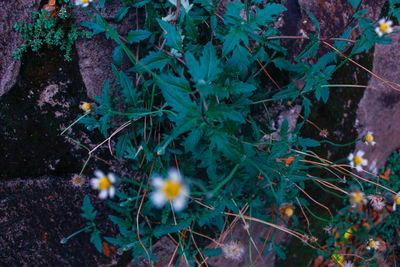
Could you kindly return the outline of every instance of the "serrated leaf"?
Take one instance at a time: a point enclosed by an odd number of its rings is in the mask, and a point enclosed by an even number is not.
[[[86,219],[93,222],[96,216],[96,212],[97,213],[94,209],[94,208],[91,203],[89,198],[87,194],[86,196],[85,194],[83,202],[81,209],[83,211],[82,216]]]
[[[239,27],[232,27],[227,35],[224,36],[224,42],[222,52],[222,56],[225,56],[239,45],[240,41],[243,41],[245,45],[248,45],[248,33]]]
[[[130,44],[134,43],[138,43],[143,40],[147,38],[151,35],[151,32],[144,30],[132,30],[128,32],[127,39]]]
[[[166,39],[166,45],[179,51],[180,53],[182,50],[182,39],[179,33],[176,29],[176,27],[167,22],[160,19],[157,19],[157,21],[162,29],[165,31],[164,35]]]
[[[131,7],[125,6],[124,6],[120,8],[116,13],[114,17],[115,22],[121,22],[128,12],[130,8]]]
[[[153,232],[154,236],[158,238],[164,235],[171,233],[175,233],[182,230],[187,228],[191,225],[192,221],[192,219],[187,219],[185,220],[179,221],[177,225],[162,225],[155,228]]]
[[[361,1],[362,0],[348,0],[348,2],[354,7],[352,8],[357,8],[359,4]]]
[[[295,60],[299,61],[308,57],[312,57],[316,56],[319,49],[320,41],[320,40],[314,37],[315,36],[311,34],[309,36],[310,38],[310,42],[298,56]]]
[[[257,14],[256,21],[259,24],[265,26],[269,23],[275,20],[280,13],[283,12],[287,10],[284,6],[280,4],[273,3],[271,4],[267,4],[263,9],[259,10],[257,10]]]
[[[104,27],[95,22],[91,21],[85,21],[87,22],[82,22],[80,25],[89,29],[92,30],[94,35],[97,34],[101,33],[105,31]]]
[[[184,145],[185,151],[194,151],[203,134],[203,131],[198,128],[195,128],[188,134],[184,142]]]
[[[116,46],[114,49],[113,54],[113,58],[112,56],[113,62],[116,66],[121,67],[123,55],[123,50],[122,52],[121,46]]]
[[[306,138],[298,137],[298,144],[299,146],[308,147],[318,147],[320,144],[320,142],[316,140],[310,138]]]
[[[102,243],[100,235],[100,231],[96,228],[92,232],[90,240],[95,246],[99,253],[102,253]]]
[[[313,14],[309,11],[305,9],[303,9],[307,14],[316,27],[318,35],[317,33],[318,38],[320,35],[320,27],[319,23]]]
[[[134,88],[134,84],[132,80],[123,72],[120,72],[120,84],[122,88],[122,93],[125,99],[123,100],[130,106],[136,106],[139,100],[139,92]]]
[[[157,69],[162,70],[166,64],[170,61],[170,57],[165,53],[160,51],[158,52],[154,52],[152,51],[145,57],[140,60],[141,63],[149,69],[152,70]],[[128,70],[129,71],[135,71],[139,72],[139,73],[144,71],[144,68],[139,64],[136,65],[136,66]]]
[[[118,138],[118,141],[116,145],[116,154],[117,158],[122,158],[124,155],[125,151],[127,151],[129,146],[129,150],[133,148],[132,142],[131,142],[129,133],[126,133]]]

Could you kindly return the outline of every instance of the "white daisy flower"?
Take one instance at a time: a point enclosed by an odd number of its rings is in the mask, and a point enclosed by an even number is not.
[[[383,18],[378,21],[378,25],[375,29],[375,30],[379,37],[380,37],[387,33],[391,33],[393,30],[391,26],[393,24],[391,20],[387,20]]]
[[[368,160],[363,158],[363,156],[365,153],[365,152],[361,150],[357,152],[355,156],[352,152],[348,157],[348,159],[350,163],[350,166],[360,172],[361,170],[362,172],[362,166],[366,166],[368,164]]]
[[[242,257],[244,253],[244,248],[242,244],[240,242],[236,241],[232,241],[226,244],[223,244],[222,249],[223,252],[226,258],[234,260],[240,260]]]
[[[369,131],[368,131],[366,135],[365,135],[363,139],[364,139],[364,143],[368,145],[369,144],[374,145],[377,143],[374,140],[373,132]]]
[[[370,195],[369,194],[368,198],[370,201],[372,207],[376,210],[382,210],[384,208],[386,204],[384,198],[380,196]]]
[[[343,263],[342,267],[354,267],[354,264],[350,261],[347,261],[343,262]]]
[[[359,204],[364,203],[364,204],[368,201],[365,198],[365,194],[363,192],[359,191],[354,191],[350,193],[350,201],[353,208]]]
[[[396,211],[397,205],[400,205],[400,191],[394,196],[393,207],[393,211]]]
[[[75,175],[71,178],[71,182],[74,186],[78,187],[82,186],[85,182],[85,179],[80,175]]]
[[[368,242],[368,244],[367,249],[369,250],[374,249],[372,250],[377,250],[379,248],[380,244],[380,242],[375,240],[371,238],[370,238]]]
[[[82,6],[82,7],[86,7],[94,0],[75,0],[75,5]]]
[[[184,209],[189,195],[189,188],[183,181],[181,174],[175,169],[170,169],[168,172],[168,176],[166,180],[159,176],[152,177],[151,183],[155,190],[151,195],[151,199],[154,205],[158,208],[163,207],[169,200],[171,203],[174,211],[178,212]]]
[[[100,191],[99,196],[100,199],[105,199],[108,197],[113,198],[115,194],[115,189],[114,185],[116,181],[116,178],[114,174],[110,173],[106,176],[102,171],[97,170],[96,169],[95,174],[97,178],[93,178],[89,181],[93,189],[96,189]]]

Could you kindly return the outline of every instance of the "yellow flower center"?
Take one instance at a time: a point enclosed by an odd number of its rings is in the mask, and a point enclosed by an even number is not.
[[[349,228],[345,234],[344,233],[344,237],[346,240],[350,240],[353,236],[353,232],[352,228]]]
[[[353,160],[354,164],[357,165],[361,165],[363,160],[364,159],[360,156],[355,156]]]
[[[374,141],[374,138],[372,134],[368,133],[364,138],[366,142],[370,143]]]
[[[90,0],[82,0],[82,3],[89,3]]]
[[[180,183],[176,181],[174,181],[168,180],[170,181],[166,181],[163,186],[162,191],[165,195],[168,200],[172,200],[176,198],[179,194],[181,190],[181,186],[182,187]]]
[[[338,254],[333,254],[332,257],[339,265],[342,265],[344,260],[344,257],[342,255]]]
[[[357,203],[358,203],[362,202],[363,198],[363,194],[360,192],[354,192],[351,194],[351,198],[352,202]]]
[[[99,190],[104,190],[108,189],[111,185],[111,183],[107,176],[103,176],[105,177],[101,177],[99,181]]]
[[[376,246],[376,242],[374,240],[370,240],[368,243],[368,246],[371,248],[375,248]]]
[[[81,177],[80,176],[76,176],[75,178],[74,176],[73,182],[76,184],[81,184],[83,181]]]
[[[386,33],[388,30],[390,26],[389,27],[389,23],[385,22],[386,23],[381,23],[379,26],[380,30],[384,33]]]
[[[86,102],[82,102],[80,106],[82,110],[87,111],[91,110],[93,107],[91,103]],[[88,2],[88,0],[82,0],[83,2],[86,1]]]
[[[396,204],[399,205],[400,205],[400,197],[397,197],[395,200]]]
[[[289,207],[287,207],[286,209],[285,207],[284,213],[287,217],[291,217],[293,214],[294,213],[293,208]]]

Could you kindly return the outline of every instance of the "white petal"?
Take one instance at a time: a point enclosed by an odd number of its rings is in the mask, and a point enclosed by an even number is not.
[[[352,153],[350,153],[348,157],[348,160],[351,161],[354,159],[354,154]]]
[[[157,176],[156,176],[152,178],[151,181],[152,186],[156,188],[157,189],[159,189],[163,187],[165,182],[161,177]]]
[[[106,199],[108,195],[108,191],[106,190],[101,190],[99,194],[99,198],[102,199]]]
[[[355,167],[358,172],[361,172],[362,170],[362,169],[361,165],[358,165]]]
[[[172,201],[172,205],[174,209],[174,211],[178,212],[184,209],[186,205],[186,198],[187,200],[186,196],[182,195],[181,195]]]
[[[368,160],[367,159],[363,159],[361,165],[363,166],[367,166],[368,164]]]
[[[154,205],[159,208],[163,207],[167,201],[167,200],[164,194],[160,191],[156,191],[151,194],[151,199]]]
[[[386,22],[387,21],[383,18],[379,20],[378,23],[378,24],[382,24]]]
[[[393,29],[391,28],[387,28],[389,29],[385,32],[388,33],[392,33],[393,31]]]
[[[386,22],[389,24],[387,25],[392,26],[393,22],[390,20]]]
[[[168,172],[168,178],[173,181],[180,182],[181,182],[182,178],[178,170],[174,168],[171,168]]]
[[[116,187],[112,186],[108,189],[108,193],[111,199],[112,198],[113,198],[115,194],[115,188]]]
[[[188,186],[186,185],[182,185],[182,186],[181,190],[180,195],[182,195],[186,197],[189,197],[190,195],[190,191]]]
[[[99,183],[99,179],[95,178],[92,178],[90,181],[90,182],[92,189],[98,189]]]
[[[372,141],[371,144],[374,145],[377,143],[374,141]]]
[[[103,172],[99,170],[97,170],[93,173],[97,176],[95,177],[101,178],[105,176]]]
[[[360,150],[356,153],[356,156],[364,157],[362,156],[366,153],[364,151]]]
[[[394,202],[393,207],[393,209],[391,210],[396,211],[397,206],[396,202]]]
[[[367,250],[371,250],[371,247],[369,246],[367,246]]]
[[[107,176],[110,182],[113,184],[116,182],[116,176],[112,173],[108,173],[108,176]]]

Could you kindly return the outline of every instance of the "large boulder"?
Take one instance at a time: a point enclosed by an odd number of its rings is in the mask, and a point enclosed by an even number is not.
[[[389,36],[393,39],[393,43],[389,45],[376,45],[374,55],[373,67],[372,71],[380,77],[386,80],[398,90],[394,89],[377,78],[373,76],[370,81],[359,104],[357,112],[357,123],[359,138],[363,138],[367,131],[372,131],[376,142],[376,146],[367,145],[360,141],[356,146],[356,151],[361,150],[366,152],[365,156],[369,161],[369,170],[374,171],[378,168],[384,166],[387,157],[396,149],[400,147],[400,85],[400,67],[398,63],[400,60],[400,50],[398,49],[400,41],[400,33],[395,33]],[[400,27],[395,27],[394,30],[399,30]]]
[[[92,36],[92,38],[79,38],[76,42],[76,48],[79,58],[79,66],[83,81],[87,90],[87,95],[92,98],[101,94],[105,81],[110,79],[110,86],[114,80],[114,78],[111,66],[114,49],[117,45],[116,42],[111,39],[107,39],[104,33],[103,33]],[[104,8],[100,10],[103,17],[111,26],[115,27],[116,31],[124,37],[131,29],[135,29],[137,21],[136,10],[131,9],[125,17],[120,23],[114,23],[113,19],[116,13],[122,5],[121,5],[120,1],[106,1]],[[75,8],[73,11],[77,26],[83,22],[91,20],[81,8]],[[125,71],[129,65],[128,59],[124,57],[122,66]],[[95,3],[95,7],[99,9],[98,3]],[[83,31],[88,29],[81,27]],[[142,20],[137,20],[141,23],[142,23]]]
[[[16,81],[19,71],[21,63],[19,60],[14,60],[13,51],[20,47],[24,42],[22,35],[14,30],[14,25],[16,22],[27,23],[31,23],[32,17],[31,10],[35,11],[39,9],[40,0],[26,0],[22,1],[0,1],[0,55],[1,53],[0,62],[0,96],[9,91]]]
[[[104,236],[113,236],[117,228],[107,218],[108,208],[104,201],[100,201],[97,197],[97,192],[89,189],[87,180],[80,186],[74,186],[69,178],[49,177],[28,179],[23,180],[19,179],[0,183],[0,223],[1,227],[0,236],[0,266],[100,266],[116,262],[116,250],[109,244],[104,245],[103,253],[99,253],[90,241],[90,234],[83,232],[73,237],[65,244],[60,243],[61,239],[70,235],[86,226],[86,221],[81,215],[81,207],[84,195],[89,194],[92,203],[98,212],[95,221]]]

